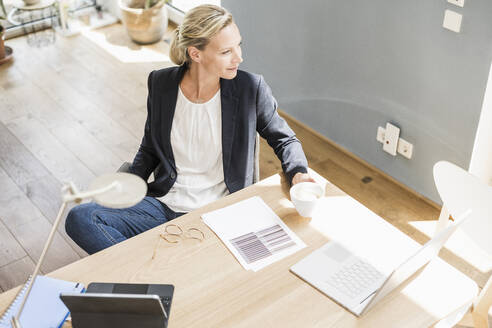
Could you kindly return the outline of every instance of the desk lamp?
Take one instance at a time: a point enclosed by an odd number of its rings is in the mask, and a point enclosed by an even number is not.
[[[21,328],[20,319],[24,306],[43,262],[45,256],[51,244],[58,226],[60,222],[67,203],[71,202],[80,203],[83,199],[91,198],[97,203],[103,206],[113,208],[123,208],[130,207],[138,203],[145,197],[147,190],[147,185],[141,178],[135,175],[127,173],[114,173],[101,176],[95,179],[90,185],[88,191],[84,192],[80,192],[72,182],[67,183],[61,188],[63,201],[46,243],[32,275],[32,279],[28,283],[28,287],[18,312],[12,319],[12,328]]]

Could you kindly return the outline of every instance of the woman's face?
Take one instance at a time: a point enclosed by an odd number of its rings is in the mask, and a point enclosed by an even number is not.
[[[201,66],[207,73],[226,79],[232,79],[236,76],[239,65],[243,60],[242,58],[241,43],[241,36],[238,28],[236,24],[232,23],[221,30],[218,34],[211,38],[209,43],[203,50],[199,50],[193,47],[190,47],[189,51],[191,58]]]

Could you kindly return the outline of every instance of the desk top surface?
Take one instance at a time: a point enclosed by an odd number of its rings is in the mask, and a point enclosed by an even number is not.
[[[95,281],[104,282],[162,283],[175,285],[175,293],[168,327],[386,327],[394,327],[397,321],[399,327],[429,327],[469,302],[477,295],[477,286],[473,281],[440,259],[433,260],[415,278],[390,294],[360,319],[356,317],[290,272],[288,268],[330,240],[336,240],[369,258],[378,258],[383,270],[387,271],[418,248],[419,244],[382,219],[326,180],[312,172],[318,181],[326,186],[325,197],[312,219],[303,218],[298,215],[289,199],[287,182],[281,176],[276,175],[172,221],[184,228],[197,228],[204,232],[205,240],[201,243],[192,239],[187,239],[178,244],[159,243],[154,260],[152,255],[163,226],[153,229],[112,247],[62,268],[49,275],[54,277],[88,284]],[[308,246],[302,250],[257,272],[246,271],[210,229],[201,221],[201,214],[256,195],[260,196],[277,214]],[[15,295],[15,288],[0,295],[0,313],[6,308]]]

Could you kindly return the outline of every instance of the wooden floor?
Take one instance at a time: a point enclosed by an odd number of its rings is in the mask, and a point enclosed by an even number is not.
[[[150,71],[172,65],[169,61],[144,62],[165,56],[169,46],[164,42],[152,47],[140,47],[131,43],[119,24],[95,32],[70,38],[58,37],[55,44],[40,48],[29,47],[24,37],[5,42],[14,49],[15,61],[0,67],[0,292],[22,283],[33,270],[60,204],[60,188],[63,181],[73,181],[83,190],[96,175],[115,171],[121,163],[132,159],[139,145],[146,116],[147,76]],[[437,220],[439,209],[398,184],[380,172],[352,156],[297,122],[287,119],[303,144],[311,167],[371,209],[419,242],[427,241],[427,237],[411,226],[409,221]],[[46,273],[86,256],[66,235],[62,223],[41,271]],[[281,171],[280,163],[268,146],[262,140],[261,151],[261,178]],[[462,270],[469,274],[473,269],[464,265]]]

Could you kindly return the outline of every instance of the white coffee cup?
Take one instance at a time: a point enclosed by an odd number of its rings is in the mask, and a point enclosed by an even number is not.
[[[303,182],[293,185],[290,190],[290,194],[291,200],[299,214],[304,217],[312,217],[313,214],[319,201],[324,195],[324,190],[322,186],[316,183],[310,182]]]

